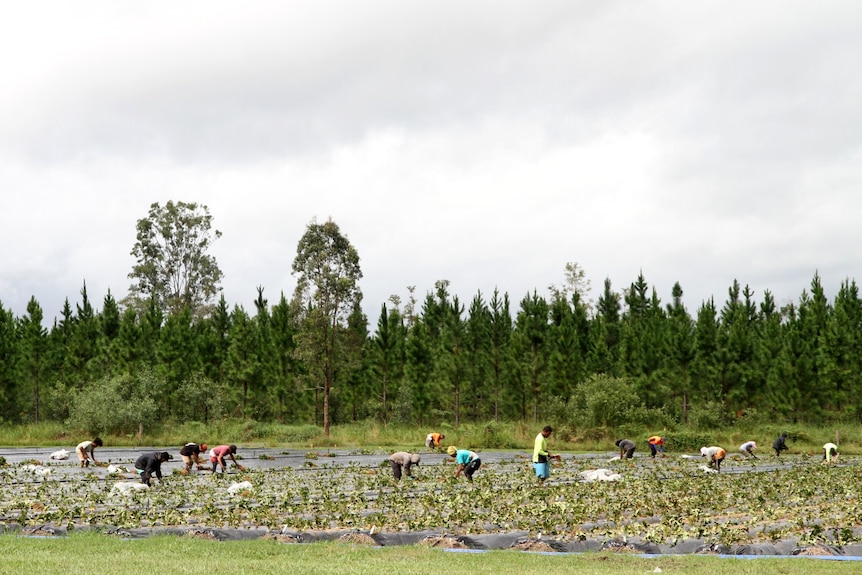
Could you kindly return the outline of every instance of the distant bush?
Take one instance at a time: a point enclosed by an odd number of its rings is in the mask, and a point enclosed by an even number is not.
[[[715,430],[724,429],[734,424],[735,415],[727,410],[726,406],[722,402],[713,401],[693,408],[689,415],[689,423],[695,428],[699,430]]]
[[[92,435],[108,433],[119,434],[130,434],[138,432],[141,426],[148,425],[156,420],[158,412],[155,396],[163,384],[150,372],[141,372],[133,376],[128,374],[100,379],[89,384],[79,391],[70,391],[72,409],[67,423],[72,427],[86,431]]]
[[[713,445],[715,441],[710,434],[699,432],[687,432],[679,431],[662,434],[665,439],[665,449],[672,452],[699,452],[700,447],[707,447]]]
[[[603,374],[599,374],[590,377],[577,388],[571,403],[574,410],[575,421],[583,427],[606,427],[615,428],[628,422],[632,406],[640,404],[635,388],[628,379],[614,377]]]
[[[269,441],[292,443],[303,443],[307,442],[321,433],[321,429],[313,425],[291,426],[282,424],[253,421],[248,421],[243,424],[239,434],[241,441],[245,442],[265,439]]]

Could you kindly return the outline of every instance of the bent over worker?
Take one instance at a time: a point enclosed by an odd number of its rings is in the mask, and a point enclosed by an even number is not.
[[[185,470],[187,472],[191,471],[192,465],[196,464],[198,471],[202,470],[202,466],[204,462],[200,455],[207,451],[207,444],[199,444],[192,442],[188,442],[180,450],[180,455],[182,460],[186,466]]]
[[[389,458],[394,478],[397,482],[401,479],[402,473],[408,477],[408,479],[412,479],[411,468],[414,465],[419,465],[421,459],[419,455],[401,451],[392,454]]]
[[[473,476],[481,465],[481,460],[475,452],[468,450],[459,450],[454,446],[449,446],[446,451],[450,457],[453,457],[458,465],[454,477],[458,477],[463,473],[469,482],[473,482]]]
[[[165,452],[150,452],[139,456],[135,462],[135,469],[144,484],[150,486],[152,475],[155,475],[161,483],[162,479],[161,463],[169,461],[170,457],[169,453]]]
[[[702,457],[707,457],[708,466],[715,469],[716,471],[720,471],[720,466],[722,462],[726,457],[726,450],[718,446],[713,446],[709,447],[702,447],[700,450]]]
[[[441,446],[441,442],[446,436],[441,433],[433,432],[426,435],[425,446],[431,449],[439,450]]]
[[[650,457],[655,458],[658,453],[661,453],[661,457],[666,457],[664,453],[665,438],[658,435],[648,437],[647,442],[651,453]]]
[[[633,454],[636,448],[636,444],[632,441],[628,439],[618,439],[615,443],[616,446],[620,448],[620,459],[633,459]]]
[[[823,447],[824,454],[822,463],[828,465],[833,463],[838,460],[839,454],[838,449],[836,444],[829,442],[831,443],[826,443]]]
[[[227,464],[224,458],[228,457],[239,470],[244,468],[238,464],[234,456],[237,450],[237,445],[221,445],[213,448],[210,452],[210,460],[212,464],[212,470],[214,474],[217,470],[218,466],[221,465],[223,473],[227,471]]]
[[[739,451],[747,457],[750,457],[756,459],[758,459],[754,452],[757,446],[755,441],[748,441],[740,445]]]
[[[81,467],[88,467],[91,461],[98,466],[98,462],[95,457],[94,452],[96,447],[101,447],[103,443],[101,438],[96,437],[91,441],[83,441],[76,446],[76,453]]]
[[[777,457],[781,455],[781,451],[788,450],[786,443],[786,439],[788,435],[787,432],[782,432],[780,436],[775,439],[773,443],[773,449]]]

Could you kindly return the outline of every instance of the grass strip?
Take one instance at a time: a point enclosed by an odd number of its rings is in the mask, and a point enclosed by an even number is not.
[[[461,575],[516,573],[523,575],[545,575],[556,573],[577,573],[581,575],[629,573],[658,573],[748,575],[780,573],[790,575],[812,575],[853,572],[859,569],[858,563],[797,557],[744,559],[701,556],[661,556],[646,558],[608,552],[580,555],[527,553],[516,551],[494,551],[479,553],[452,552],[420,546],[390,547],[384,548],[341,543],[288,544],[261,540],[221,542],[174,536],[158,536],[130,541],[97,533],[80,533],[58,538],[31,538],[8,534],[0,536],[0,572],[18,575],[45,575],[74,573],[78,575],[139,575],[143,573],[174,573],[210,575],[239,574],[270,575],[289,573],[362,575],[391,572],[403,575]]]

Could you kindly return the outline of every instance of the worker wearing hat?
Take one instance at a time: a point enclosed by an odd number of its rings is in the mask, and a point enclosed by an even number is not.
[[[196,463],[198,471],[202,470],[202,466],[205,462],[200,456],[207,451],[208,447],[205,443],[199,444],[191,442],[185,444],[180,450],[181,457],[186,466],[185,468],[186,472],[191,471],[192,465]]]
[[[447,447],[447,454],[455,459],[458,466],[454,475],[457,478],[463,472],[468,481],[472,483],[474,473],[481,467],[481,461],[479,457],[475,452],[468,450],[459,450],[454,446]]]

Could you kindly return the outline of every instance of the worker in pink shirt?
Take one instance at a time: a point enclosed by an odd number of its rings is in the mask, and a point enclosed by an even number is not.
[[[237,450],[236,445],[220,445],[211,449],[210,454],[210,460],[212,463],[212,470],[214,474],[217,470],[219,465],[221,465],[223,473],[227,471],[225,458],[229,457],[230,459],[238,469],[243,470],[243,466],[239,465],[234,456]]]

